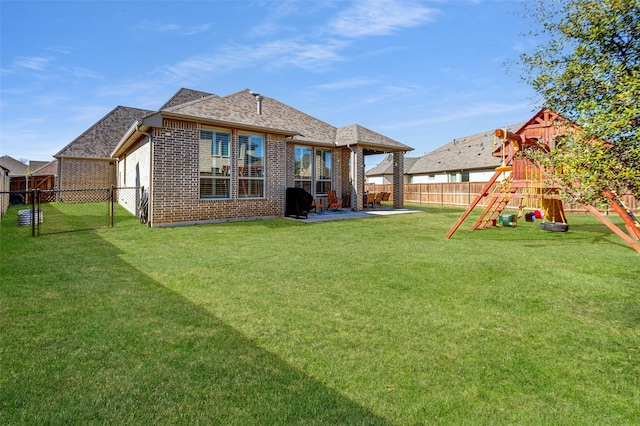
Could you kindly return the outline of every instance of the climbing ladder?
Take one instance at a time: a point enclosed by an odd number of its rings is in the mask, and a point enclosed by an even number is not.
[[[507,206],[511,198],[503,194],[498,197],[494,196],[497,194],[489,194],[488,203],[481,215],[476,221],[470,229],[473,230],[489,228],[495,225],[499,217]],[[511,190],[511,195],[515,190]]]

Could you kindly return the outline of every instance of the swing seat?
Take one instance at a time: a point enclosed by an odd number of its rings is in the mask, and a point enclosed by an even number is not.
[[[540,229],[555,232],[567,232],[569,228],[568,224],[561,222],[542,222],[540,225]]]
[[[513,170],[513,167],[508,165],[504,165],[503,163],[503,165],[496,167],[495,171],[496,170],[498,172],[508,172]]]
[[[499,216],[498,222],[500,225],[512,227],[516,226],[517,221],[516,220],[516,216],[512,214],[505,214]]]

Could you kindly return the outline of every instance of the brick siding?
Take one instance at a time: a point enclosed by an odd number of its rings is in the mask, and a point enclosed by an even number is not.
[[[232,140],[232,152],[231,199],[200,199],[199,190],[199,148],[200,124],[165,119],[163,128],[154,130],[153,149],[153,158],[151,222],[153,226],[157,226],[264,217],[275,217],[284,215],[284,199],[287,179],[286,142],[282,136],[265,134],[265,199],[238,199],[237,153],[238,131],[231,128]]]

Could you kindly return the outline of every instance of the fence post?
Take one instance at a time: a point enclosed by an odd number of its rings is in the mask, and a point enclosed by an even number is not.
[[[31,192],[31,218],[32,232],[32,236],[36,236],[36,224],[38,221],[36,217],[36,198],[38,194],[36,189],[33,189],[29,192]]]
[[[110,227],[114,227],[114,209],[115,189],[114,185],[111,185],[110,188]]]

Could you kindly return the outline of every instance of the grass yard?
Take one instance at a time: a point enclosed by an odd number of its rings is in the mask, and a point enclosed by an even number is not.
[[[144,227],[134,218],[119,221],[116,228],[30,237],[17,223],[17,210],[9,210],[0,226],[0,424],[109,424],[410,425],[414,424],[559,425],[640,425],[640,256],[590,215],[569,215],[570,231],[566,234],[540,231],[537,223],[472,232],[470,218],[449,241],[443,237],[462,212],[458,209],[424,208],[422,213],[304,224],[289,218],[162,229]]]

